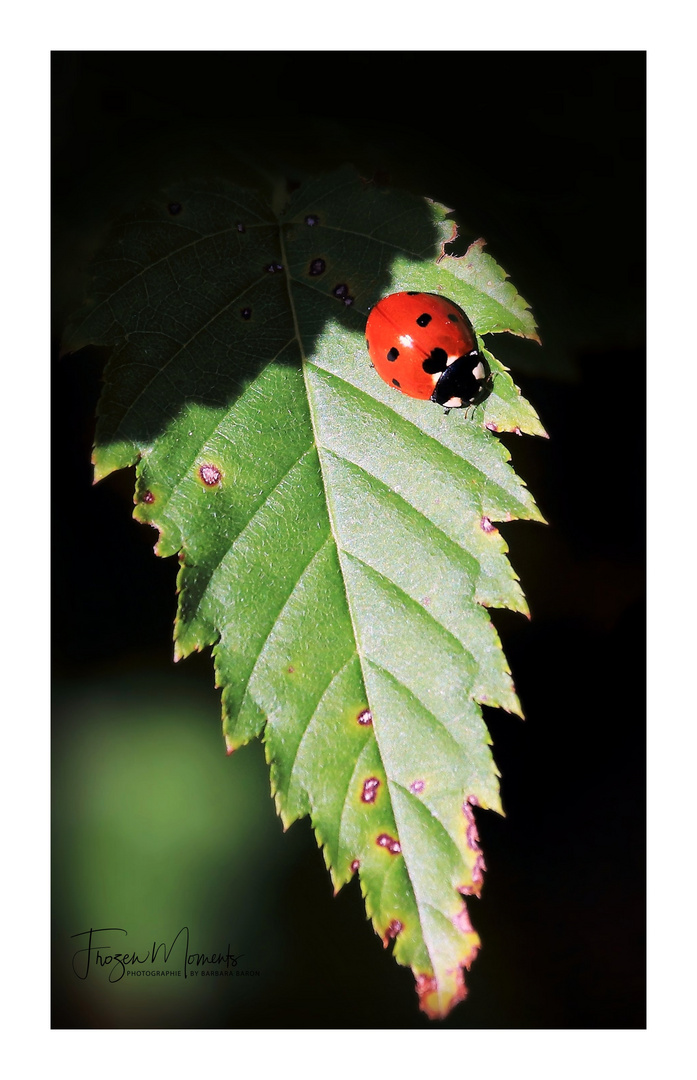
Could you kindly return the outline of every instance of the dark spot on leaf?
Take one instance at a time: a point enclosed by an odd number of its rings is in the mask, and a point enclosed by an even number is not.
[[[276,262],[268,264],[264,267],[264,270],[269,273],[273,273],[282,272],[283,268],[282,264]]]
[[[430,355],[423,361],[422,366],[424,371],[430,374],[434,374],[445,371],[447,367],[447,354],[445,350],[439,347],[435,347],[432,351]]]
[[[412,794],[419,794],[424,790],[425,784],[424,780],[416,780],[410,785],[409,789]]]
[[[142,503],[151,504],[155,502],[155,496],[151,491],[147,490],[143,494],[141,499]]]
[[[482,516],[480,523],[481,530],[487,533],[491,533],[496,531],[495,527],[487,516]]]
[[[378,835],[376,842],[379,846],[383,847],[390,851],[391,854],[397,854],[401,853],[401,846],[398,840],[392,837],[388,834],[382,834]]]
[[[373,777],[364,781],[361,797],[362,801],[366,803],[374,803],[377,795],[377,791],[380,785],[380,779]]]
[[[342,298],[348,295],[349,292],[347,284],[338,284],[333,290],[333,295],[338,298]]]
[[[311,262],[309,272],[310,276],[318,276],[325,272],[326,266],[325,260],[321,258],[316,258]]]
[[[395,387],[400,388],[400,384],[398,380],[396,379],[392,379],[392,383]]]
[[[295,672],[295,668],[292,666],[288,666],[287,671],[289,674],[293,674]]]
[[[236,224],[236,228],[239,233],[245,233],[246,230],[244,225],[241,221]]]
[[[251,318],[252,310],[250,307],[245,307],[240,312],[241,316],[244,320],[248,320]]]
[[[309,226],[314,226],[318,224],[319,218],[315,214],[310,214],[305,217],[305,223]]]
[[[360,867],[360,863],[358,859],[354,859],[351,864],[350,870],[351,869],[354,874],[359,868]]]
[[[517,435],[522,436],[522,432],[520,428],[516,426],[513,430],[513,433]]]
[[[222,475],[220,469],[213,464],[207,464],[200,465],[199,473],[201,480],[209,487],[220,485]]]
[[[178,215],[182,209],[182,204],[175,202],[169,203],[168,209],[169,213],[174,216]]]
[[[416,320],[417,325],[421,327],[426,327],[432,320],[432,316],[427,313],[422,313]]]
[[[292,179],[287,179],[287,189],[289,193],[291,193],[299,188],[301,185],[300,181]]]
[[[357,721],[362,726],[372,725],[373,720],[372,713],[369,709],[365,708],[358,714]]]
[[[397,919],[392,919],[386,931],[385,936],[386,942],[395,939],[398,934],[403,930],[403,925],[401,921]]]
[[[395,347],[393,347],[387,352],[386,357],[388,361],[393,362],[397,359],[399,355],[399,350]]]
[[[353,297],[351,296],[347,296],[343,298],[343,302],[345,306],[352,306],[355,302]]]
[[[490,421],[485,423],[485,428],[493,432],[498,432],[498,426],[494,423]]]

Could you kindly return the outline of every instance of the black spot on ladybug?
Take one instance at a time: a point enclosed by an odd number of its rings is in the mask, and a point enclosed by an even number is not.
[[[372,725],[373,720],[372,713],[369,709],[364,709],[358,714],[357,721],[360,725],[365,726]]]
[[[316,258],[310,263],[309,274],[312,276],[318,276],[325,272],[326,266],[324,259],[320,258]]]
[[[422,313],[416,320],[417,325],[421,327],[426,327],[432,320],[432,316],[427,313]]]
[[[250,320],[252,313],[252,309],[249,307],[245,307],[240,311],[241,317],[245,320]]]
[[[315,214],[310,214],[305,217],[305,223],[309,226],[316,226],[319,222],[319,218]]]
[[[392,919],[386,931],[385,936],[386,942],[395,939],[398,934],[403,930],[403,925],[401,921],[397,919]]]
[[[387,361],[394,362],[399,356],[399,351],[396,347],[392,347],[386,355]]]
[[[236,228],[239,233],[245,233],[246,231],[244,224],[241,222],[236,223]]]
[[[151,504],[155,502],[155,496],[151,491],[147,490],[143,494],[141,499],[142,503]]]
[[[361,796],[361,800],[365,803],[374,803],[377,795],[377,790],[380,785],[380,779],[373,777],[364,781]]]
[[[392,837],[388,834],[383,833],[377,837],[376,842],[379,846],[383,847],[390,851],[391,854],[397,854],[401,853],[401,846],[398,840]]]
[[[222,475],[220,469],[215,465],[208,463],[200,466],[199,471],[199,475],[204,484],[210,487],[216,486],[220,484]]]
[[[392,383],[395,387],[400,388],[400,384],[398,380],[393,378],[392,381]]]
[[[489,518],[483,515],[480,522],[481,529],[486,533],[491,533],[497,530]]]
[[[338,284],[333,290],[333,295],[338,298],[342,298],[348,296],[348,286],[345,284]]]
[[[455,313],[451,313],[447,315],[447,321],[458,322],[459,320],[458,316]]]
[[[173,202],[168,205],[168,210],[171,215],[175,216],[179,214],[182,209],[182,204],[175,202]]]
[[[422,366],[425,372],[432,374],[445,371],[447,364],[447,354],[444,349],[437,347],[432,350],[430,355],[423,361]]]

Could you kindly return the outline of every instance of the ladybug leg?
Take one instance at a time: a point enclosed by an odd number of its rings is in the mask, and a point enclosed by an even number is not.
[[[444,407],[444,415],[446,416],[450,413],[451,409],[449,408]]]

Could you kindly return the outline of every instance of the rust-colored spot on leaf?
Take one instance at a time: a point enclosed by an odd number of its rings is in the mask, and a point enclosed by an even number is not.
[[[287,671],[287,673],[292,674],[295,672],[295,668],[292,666],[288,666]]]
[[[199,467],[199,475],[201,479],[206,486],[212,487],[220,485],[222,477],[221,470],[215,465],[211,463],[205,463]]]
[[[485,428],[493,432],[498,432],[499,428],[494,422],[490,421],[485,423]]]
[[[363,784],[361,798],[364,803],[374,803],[377,795],[377,791],[380,785],[380,779],[373,777],[365,780]]]
[[[487,533],[491,533],[497,531],[495,527],[487,516],[482,516],[480,523],[481,530]]]
[[[480,845],[477,827],[472,807],[478,805],[478,799],[472,794],[463,805],[463,811],[466,821],[466,842],[469,850],[476,856],[472,870],[472,883],[460,887],[459,891],[465,895],[480,895],[486,867]]]
[[[386,948],[390,941],[395,939],[399,933],[403,930],[403,923],[397,919],[393,919],[388,926],[383,941]]]
[[[358,859],[354,859],[352,862],[350,867],[351,871],[355,873],[359,869],[360,865],[360,861]]]
[[[155,496],[150,490],[146,490],[142,495],[141,499],[142,503],[151,504],[155,502]]]
[[[358,714],[357,721],[360,725],[365,726],[372,725],[373,720],[372,713],[369,709],[364,709]]]
[[[420,779],[413,781],[410,785],[409,789],[412,794],[419,794],[423,791],[425,787],[425,782]]]
[[[385,848],[392,854],[397,854],[401,853],[401,846],[398,840],[392,837],[388,834],[383,833],[378,836],[376,842],[380,846]]]

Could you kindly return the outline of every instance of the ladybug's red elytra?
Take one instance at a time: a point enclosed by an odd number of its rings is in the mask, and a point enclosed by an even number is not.
[[[491,377],[489,366],[478,350],[474,330],[465,313],[452,301],[444,297],[422,292],[398,292],[382,298],[370,312],[366,327],[366,343],[375,370],[386,383],[410,397],[433,401],[446,409],[468,407],[478,403],[488,393]]]

